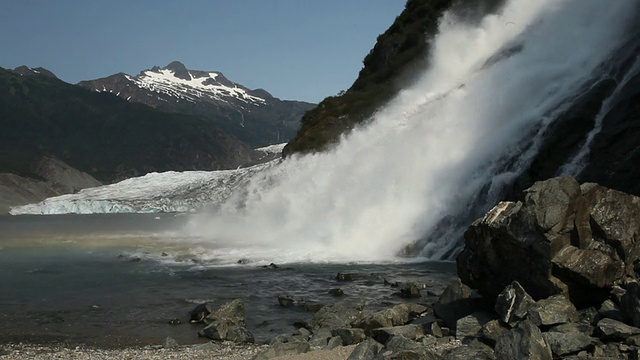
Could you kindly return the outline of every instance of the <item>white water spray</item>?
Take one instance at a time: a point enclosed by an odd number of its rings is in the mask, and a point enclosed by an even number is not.
[[[602,1],[598,0],[509,0],[499,13],[488,15],[478,24],[470,25],[449,12],[441,19],[439,35],[434,39],[430,66],[414,86],[401,92],[391,103],[378,113],[367,127],[354,131],[330,152],[291,158],[255,177],[243,193],[221,208],[219,212],[191,224],[190,233],[208,240],[203,244],[216,256],[280,262],[303,261],[381,261],[393,259],[403,248],[430,233],[441,219],[466,211],[484,188],[486,207],[496,200],[491,197],[500,187],[518,174],[536,152],[544,129],[594,77],[597,68],[624,37],[626,26],[635,19],[637,0]],[[443,236],[425,243],[420,254],[437,259],[457,245],[458,238]],[[455,224],[458,231],[467,224]]]

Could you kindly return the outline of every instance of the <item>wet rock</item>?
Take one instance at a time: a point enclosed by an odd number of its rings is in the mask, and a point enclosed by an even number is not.
[[[595,339],[582,333],[574,333],[547,332],[542,335],[550,347],[554,356],[559,357],[577,353],[582,350],[585,350],[595,343]]]
[[[333,296],[335,297],[339,297],[344,296],[344,293],[342,289],[336,288],[334,289],[329,290],[328,294]]]
[[[338,273],[336,276],[336,280],[342,282],[353,281],[353,275],[348,273]]]
[[[280,306],[285,307],[301,307],[306,305],[304,304],[306,304],[304,299],[300,297],[296,297],[288,295],[278,295],[278,302]]]
[[[333,337],[339,336],[342,340],[342,345],[351,345],[356,344],[362,342],[366,338],[365,333],[363,329],[355,328],[338,328],[331,331]]]
[[[386,344],[389,339],[394,336],[401,336],[408,339],[414,340],[425,333],[420,325],[406,325],[402,326],[388,327],[383,328],[371,329],[371,337],[380,343]]]
[[[536,302],[524,289],[517,281],[514,281],[501,292],[496,299],[495,310],[499,315],[500,319],[508,325],[513,326],[525,318],[529,309]]]
[[[369,360],[374,359],[377,354],[383,349],[383,345],[371,339],[367,339],[356,346],[347,359],[348,360]]]
[[[597,337],[603,341],[623,341],[629,337],[634,336],[640,334],[640,328],[630,326],[616,320],[605,318],[599,321],[597,325],[594,333]]]
[[[294,342],[290,343],[279,343],[272,345],[267,349],[259,353],[253,357],[253,360],[266,360],[271,359],[282,356],[293,355],[297,355],[308,352],[310,349],[309,343],[303,342]]]
[[[419,298],[422,296],[420,292],[420,290],[417,284],[413,283],[405,283],[400,287],[400,291],[399,293],[402,298]]]
[[[244,305],[240,299],[236,299],[232,301],[224,304],[217,310],[207,315],[205,319],[205,323],[223,322],[227,322],[234,325],[238,325],[245,326],[246,324],[246,311],[245,313]]]
[[[538,326],[545,325],[552,325],[566,323],[577,320],[578,314],[574,305],[566,298],[562,295],[555,295],[537,302],[528,310],[528,317],[532,323]]]
[[[208,302],[196,306],[190,313],[190,323],[204,323],[207,316],[214,310],[213,303]]]
[[[529,321],[525,320],[498,339],[494,351],[497,360],[525,360],[529,359],[552,360],[552,352],[550,347],[542,335],[541,331],[533,324]]]
[[[223,340],[231,341],[238,344],[251,343],[255,343],[254,337],[250,331],[243,326],[234,325],[228,328],[226,336]]]

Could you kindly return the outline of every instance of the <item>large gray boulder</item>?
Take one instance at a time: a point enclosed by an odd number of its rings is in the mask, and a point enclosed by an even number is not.
[[[465,233],[465,250],[457,257],[458,274],[463,282],[492,300],[507,286],[516,280],[536,300],[562,293],[581,307],[600,304],[606,299],[612,286],[622,283],[625,278],[638,278],[633,265],[640,261],[640,215],[640,198],[594,184],[579,184],[572,177],[559,177],[536,183],[524,192],[523,200],[516,202],[501,202],[483,217],[475,221]]]
[[[538,328],[530,322],[525,320],[517,326],[499,338],[494,349],[497,360],[552,360],[552,352],[549,345]]]
[[[367,315],[354,326],[356,327],[364,329],[368,334],[372,328],[389,327],[408,324],[407,323],[411,320],[424,313],[427,311],[427,307],[419,304],[409,303],[402,303],[389,308],[367,314]]]
[[[254,336],[246,329],[246,315],[242,301],[238,299],[232,301],[223,305],[217,310],[207,315],[204,320],[209,325],[199,332],[199,336],[214,340],[225,341],[232,341],[238,343],[254,343]]]
[[[528,317],[532,323],[538,326],[554,325],[572,322],[578,319],[578,313],[574,305],[566,298],[562,295],[555,295],[539,301],[532,305],[528,312]]]

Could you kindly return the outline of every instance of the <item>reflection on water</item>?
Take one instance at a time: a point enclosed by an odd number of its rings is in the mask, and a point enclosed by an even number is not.
[[[201,326],[188,324],[188,312],[202,301],[212,301],[218,305],[239,297],[245,302],[249,328],[260,342],[279,334],[295,330],[292,324],[297,320],[309,321],[313,314],[300,309],[280,308],[276,296],[284,294],[303,297],[309,302],[331,304],[339,300],[328,294],[328,290],[339,287],[346,293],[344,299],[364,298],[374,308],[403,301],[394,294],[397,290],[383,283],[385,279],[392,281],[414,281],[426,283],[432,292],[439,293],[454,272],[452,263],[341,264],[288,264],[277,269],[252,264],[219,266],[215,259],[211,261],[196,256],[191,242],[188,247],[174,232],[187,218],[171,214],[151,215],[114,214],[110,215],[85,215],[0,217],[0,341],[15,339],[38,341],[49,339],[105,345],[160,344],[166,336],[171,336],[183,343],[198,342],[197,333]],[[335,279],[336,272],[354,272],[354,282],[338,283]],[[180,319],[181,325],[169,325],[173,319]]]

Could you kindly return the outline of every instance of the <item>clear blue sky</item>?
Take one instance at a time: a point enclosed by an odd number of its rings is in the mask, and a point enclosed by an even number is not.
[[[47,68],[63,80],[71,83],[103,77],[120,72],[134,75],[155,65],[164,66],[174,60],[182,61],[189,69],[221,71],[230,79],[253,89],[261,87],[279,98],[317,102],[348,88],[356,78],[363,59],[375,43],[377,36],[385,31],[404,8],[406,0],[84,0],[2,0],[0,10],[0,67],[13,68],[22,65]]]

